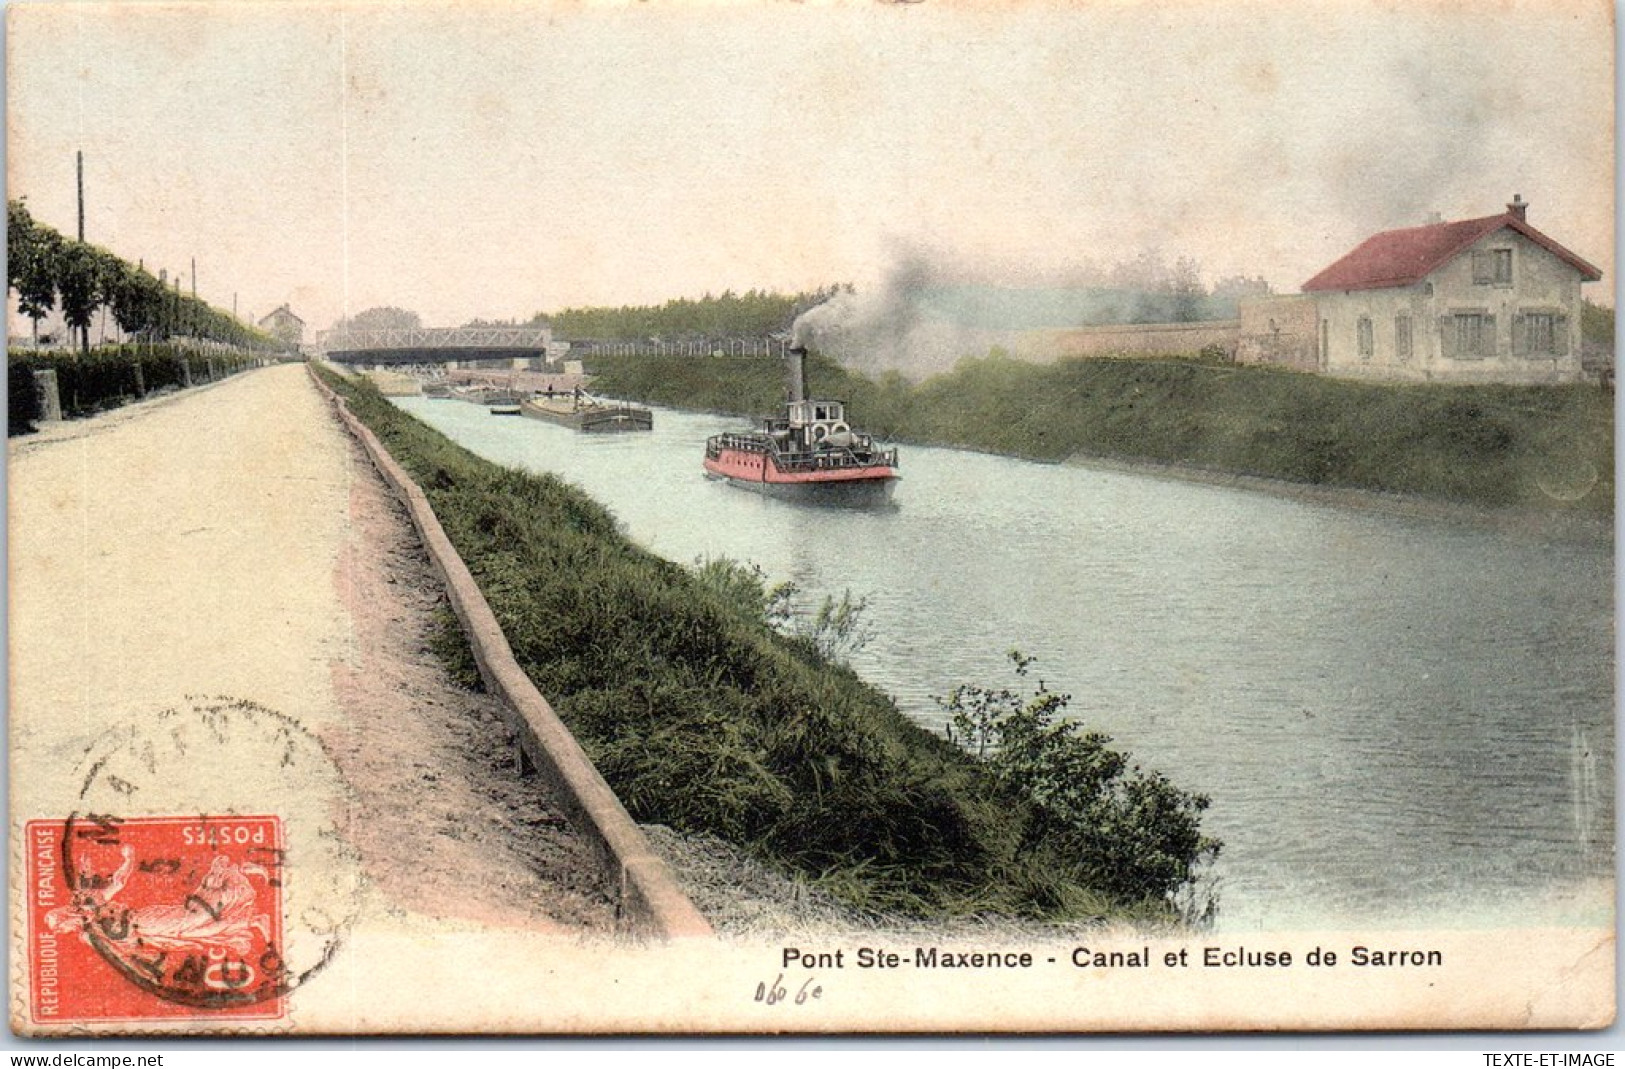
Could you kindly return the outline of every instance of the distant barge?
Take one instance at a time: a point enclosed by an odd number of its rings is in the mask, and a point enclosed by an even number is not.
[[[652,411],[644,407],[623,403],[605,401],[583,395],[535,396],[520,401],[519,410],[521,415],[550,422],[588,433],[608,433],[652,430]]]

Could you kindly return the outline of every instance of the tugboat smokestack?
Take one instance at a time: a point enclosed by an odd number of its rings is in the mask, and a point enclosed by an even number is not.
[[[795,345],[787,350],[787,366],[789,393],[789,401],[793,403],[803,401],[806,397],[804,363],[807,350],[803,346]]]

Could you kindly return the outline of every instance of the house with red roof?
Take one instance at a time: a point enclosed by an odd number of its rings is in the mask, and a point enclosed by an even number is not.
[[[1529,224],[1526,203],[1517,195],[1501,214],[1454,222],[1441,222],[1375,234],[1304,283],[1301,290],[1313,301],[1315,365],[1319,371],[1342,376],[1469,382],[1562,382],[1581,378],[1580,316],[1582,283],[1601,280],[1600,270]]]

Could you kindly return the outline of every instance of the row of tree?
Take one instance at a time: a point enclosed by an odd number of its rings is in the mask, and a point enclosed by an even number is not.
[[[638,341],[656,340],[669,341],[739,337],[758,338],[787,330],[801,313],[852,287],[836,285],[791,295],[754,289],[740,296],[729,289],[717,297],[709,293],[698,299],[679,298],[660,305],[570,308],[554,313],[536,313],[529,325],[550,326],[558,337],[574,340]]]
[[[105,249],[65,237],[53,228],[34,219],[23,200],[8,200],[7,254],[8,288],[17,293],[21,312],[33,320],[36,342],[41,321],[59,306],[67,325],[79,333],[82,347],[88,352],[88,328],[98,309],[107,307],[125,336],[151,341],[176,335],[217,342],[248,350],[273,351],[287,348],[281,341],[194,297],[170,287],[138,265],[132,265]]]
[[[421,317],[416,312],[392,306],[381,306],[367,309],[347,318],[341,318],[334,323],[331,329],[339,333],[384,330],[416,330],[422,327]]]
[[[1265,279],[1237,276],[1221,279],[1210,288],[1203,282],[1197,262],[1183,257],[1170,264],[1154,250],[1103,269],[1086,263],[1077,265],[1061,285],[1036,289],[1007,288],[963,283],[931,271],[901,288],[907,292],[875,297],[890,306],[900,297],[906,306],[894,310],[898,316],[933,312],[951,319],[975,319],[970,325],[1011,329],[1125,323],[1181,322],[1235,318],[1240,299],[1271,294],[1272,289]],[[562,339],[634,342],[759,338],[787,331],[800,314],[841,294],[853,294],[853,287],[847,283],[789,295],[763,290],[670,300],[660,305],[567,308],[553,313],[538,312],[530,325],[549,326]]]

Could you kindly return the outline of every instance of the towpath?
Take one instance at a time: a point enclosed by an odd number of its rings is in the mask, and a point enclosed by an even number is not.
[[[14,835],[23,820],[65,816],[78,806],[84,764],[109,729],[208,696],[229,696],[285,715],[313,738],[337,771],[330,797],[304,799],[328,810],[358,861],[360,895],[370,903],[355,937],[415,942],[452,932],[484,939],[608,931],[614,908],[597,890],[590,847],[551,809],[537,782],[518,780],[493,700],[453,686],[430,648],[445,597],[403,512],[299,365],[284,365],[246,373],[223,382],[11,441],[9,465],[12,812]],[[335,1022],[354,1027],[367,1010],[334,1004]]]

